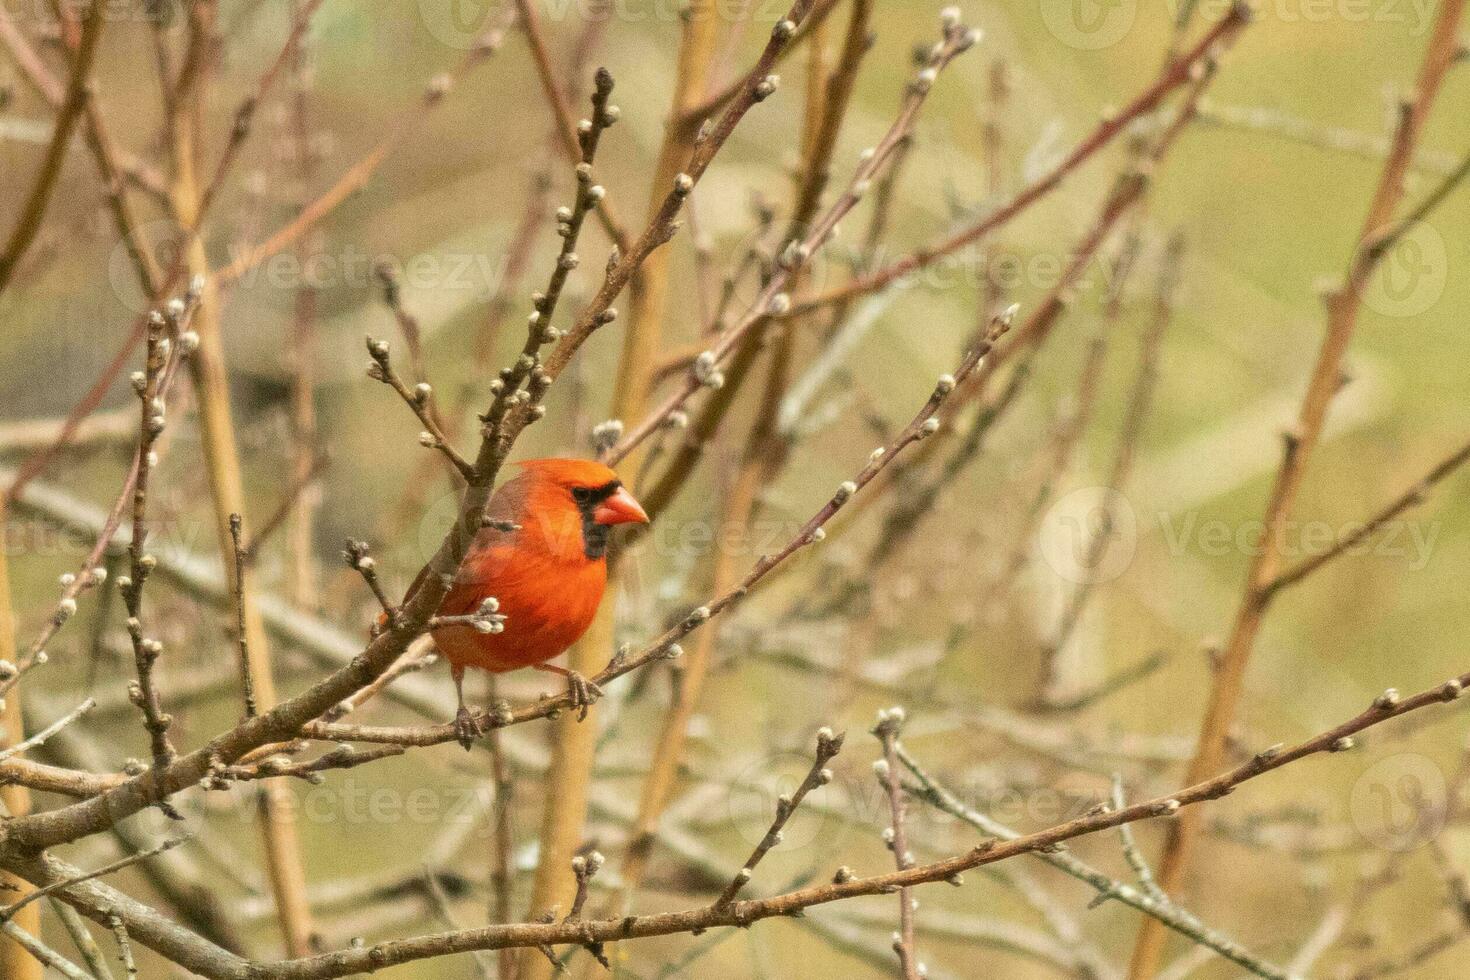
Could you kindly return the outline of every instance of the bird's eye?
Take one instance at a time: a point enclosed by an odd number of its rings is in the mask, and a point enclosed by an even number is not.
[[[592,489],[580,486],[572,488],[571,493],[575,501],[580,504],[584,504],[590,501],[592,496]]]

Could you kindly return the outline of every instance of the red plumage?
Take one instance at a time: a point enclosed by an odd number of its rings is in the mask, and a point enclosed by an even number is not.
[[[591,624],[602,599],[607,579],[606,548],[609,529],[618,523],[645,522],[649,519],[612,470],[597,462],[568,459],[541,459],[521,463],[522,473],[496,490],[486,511],[492,520],[517,524],[515,531],[484,527],[477,535],[455,581],[437,612],[440,617],[473,615],[489,596],[498,600],[498,613],[505,617],[502,632],[485,633],[468,624],[444,625],[431,631],[436,645],[450,664],[457,686],[467,666],[497,673],[528,667],[568,673],[546,663],[576,642]]]

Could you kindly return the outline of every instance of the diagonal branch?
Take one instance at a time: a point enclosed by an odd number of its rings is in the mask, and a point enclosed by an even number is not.
[[[1331,402],[1341,385],[1342,366],[1356,329],[1359,310],[1367,284],[1384,254],[1371,247],[1380,230],[1389,225],[1404,195],[1406,173],[1445,78],[1463,51],[1459,31],[1466,4],[1452,0],[1440,4],[1412,100],[1401,104],[1397,131],[1341,287],[1326,298],[1326,329],[1294,424],[1285,437],[1282,459],[1265,506],[1263,539],[1253,558],[1229,638],[1213,681],[1195,755],[1187,772],[1193,781],[1219,768],[1226,756],[1227,744],[1244,691],[1245,676],[1256,640],[1276,592],[1272,585],[1282,569],[1284,540],[1309,463],[1324,427]],[[1175,893],[1184,880],[1201,827],[1196,815],[1188,814],[1172,827],[1159,870],[1160,886]],[[1130,971],[1130,980],[1148,980],[1157,972],[1164,940],[1161,926],[1147,920],[1140,931]]]
[[[1098,807],[1073,820],[1012,839],[991,839],[965,852],[906,869],[867,876],[838,875],[838,880],[761,898],[659,913],[602,919],[505,924],[376,943],[268,965],[271,980],[317,980],[385,969],[391,966],[475,950],[604,943],[730,927],[746,927],[766,918],[799,915],[806,909],[863,896],[891,894],[898,889],[939,882],[959,883],[962,873],[1025,854],[1052,853],[1069,840],[1145,820],[1173,817],[1186,808],[1225,797],[1243,784],[1314,755],[1347,750],[1356,734],[1407,714],[1459,700],[1470,681],[1470,672],[1406,698],[1385,694],[1357,716],[1291,747],[1273,746],[1243,764],[1173,793],[1120,808]],[[192,936],[185,942],[161,920],[124,896],[116,913],[137,936],[146,928],[149,942],[164,948],[175,961],[208,976],[247,980],[260,975],[258,966],[234,959]],[[10,869],[41,878],[54,876],[62,865],[55,859],[24,858],[9,850],[4,857]],[[106,914],[98,906],[118,894],[100,891],[82,895],[66,889],[58,893],[93,918]]]
[[[979,240],[1055,189],[1065,178],[1144,115],[1155,110],[1172,91],[1197,77],[1197,65],[1215,57],[1220,45],[1229,43],[1250,21],[1250,10],[1244,2],[1235,4],[1192,49],[1170,64],[1156,81],[1125,106],[1109,116],[1052,169],[1016,194],[1005,204],[965,228],[936,243],[841,286],[792,304],[791,315],[872,293]]]
[[[59,177],[72,134],[87,101],[87,88],[107,9],[106,3],[92,3],[86,18],[65,96],[53,125],[52,138],[35,181],[21,208],[18,220],[0,256],[0,293],[10,283],[21,259],[35,239]]]
[[[1423,504],[1431,490],[1470,460],[1470,443],[1466,443],[1440,462],[1425,476],[1401,495],[1348,534],[1344,535],[1327,550],[1281,572],[1267,587],[1273,593],[1296,584],[1369,538],[1403,513]]]
[[[1037,850],[1033,856],[1095,889],[1098,893],[1094,903],[1115,900],[1163,922],[1170,928],[1189,937],[1201,946],[1249,970],[1255,975],[1278,980],[1285,980],[1287,974],[1220,933],[1203,925],[1191,914],[1171,902],[1160,902],[1157,894],[1141,882],[1139,887],[1115,879],[1064,850]],[[900,745],[898,751],[900,759],[917,780],[916,795],[932,806],[959,819],[985,834],[1005,840],[1014,840],[1023,836],[987,815],[966,805],[916,761],[906,748]],[[1124,810],[1123,802],[1115,800],[1112,810]],[[1131,826],[1125,823],[1117,825],[1120,833]]]

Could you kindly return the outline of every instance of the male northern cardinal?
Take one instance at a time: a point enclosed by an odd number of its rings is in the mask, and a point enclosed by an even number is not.
[[[450,664],[458,699],[456,731],[466,750],[482,730],[465,706],[462,684],[466,666],[498,673],[529,667],[566,675],[576,704],[589,704],[587,682],[573,671],[546,663],[576,642],[590,625],[603,596],[607,574],[606,554],[611,527],[625,522],[646,523],[649,517],[611,469],[596,462],[571,459],[539,459],[521,463],[522,473],[495,490],[485,514],[496,525],[482,528],[472,543],[454,583],[441,604],[431,635]]]

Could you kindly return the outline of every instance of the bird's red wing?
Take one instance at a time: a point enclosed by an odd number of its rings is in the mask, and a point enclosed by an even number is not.
[[[524,508],[525,488],[522,480],[518,478],[502,485],[493,494],[486,508],[487,520],[498,522],[519,523],[518,518]],[[499,547],[513,547],[516,532],[508,532],[487,526],[476,534],[466,560],[462,565],[451,593],[462,592],[458,583],[473,581],[478,575],[472,572],[467,579],[467,569],[477,554],[487,554]],[[430,569],[426,566],[418,572],[405,594],[405,598],[416,593]],[[451,597],[446,597],[438,612],[445,614],[463,614],[469,610],[450,611]],[[500,561],[485,562],[486,567],[496,567]]]
[[[451,596],[456,591],[464,592],[460,587],[461,583],[468,585],[481,578],[481,573],[470,570],[473,564],[485,568],[498,567],[506,558],[494,555],[494,560],[482,562],[474,562],[476,554],[489,556],[496,550],[503,549],[508,552],[513,546],[513,536],[493,529],[485,529],[480,532],[459,572],[456,577],[456,584],[451,591]],[[417,592],[429,572],[429,568],[426,564],[417,574],[405,593],[405,601]],[[438,612],[446,614],[452,614],[449,609],[450,597],[446,596]]]
[[[524,474],[498,488],[486,510],[491,520],[514,522],[515,529],[485,527],[477,535],[438,613],[444,616],[462,616],[474,613],[488,596],[496,598],[505,621],[502,632],[483,633],[468,625],[443,626],[434,631],[435,643],[455,667],[471,666],[497,672],[542,663],[560,654],[583,634],[595,615],[606,581],[606,563],[587,555],[581,517],[568,490],[546,480],[542,467],[528,466]]]
[[[502,532],[491,532],[492,537],[481,531],[483,537],[477,540],[459,570],[453,586],[441,605],[439,612],[446,615],[462,615],[471,612],[488,596],[497,596],[507,581],[516,577],[517,551],[513,535]]]
[[[465,626],[444,627],[433,632],[436,643],[451,663],[499,672],[542,663],[560,654],[583,634],[596,612],[605,585],[605,565],[591,562],[572,569],[561,563],[548,563],[543,556],[507,544],[473,552],[462,566],[461,574],[440,608],[443,615],[465,615],[474,612],[488,595],[496,597],[500,614],[506,617],[503,632],[485,635]]]

